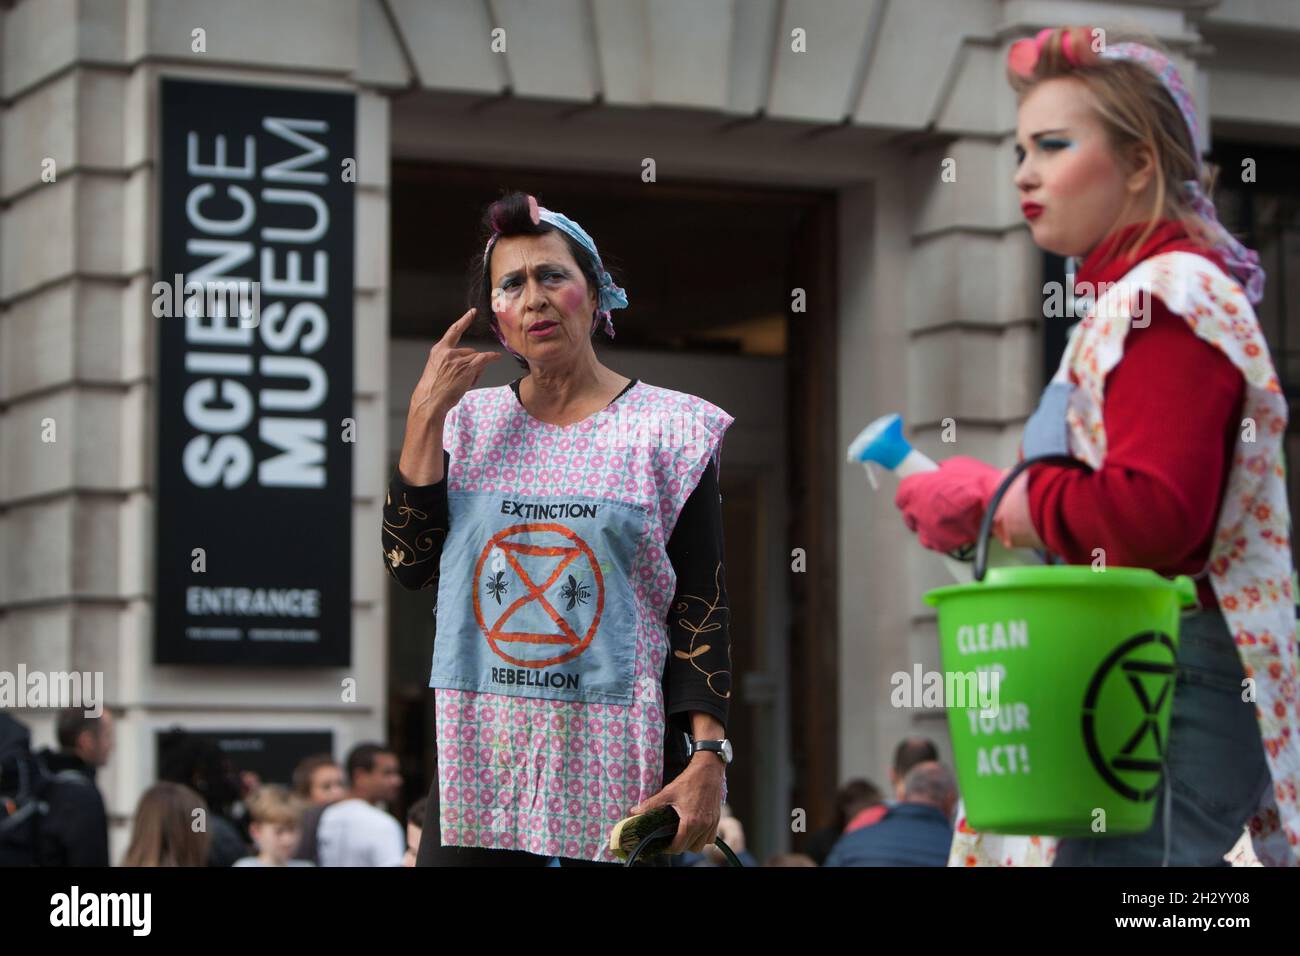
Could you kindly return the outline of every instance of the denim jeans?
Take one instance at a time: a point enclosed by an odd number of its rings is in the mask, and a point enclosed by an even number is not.
[[[1176,678],[1169,733],[1165,777],[1155,797],[1156,813],[1152,828],[1140,835],[1061,840],[1056,851],[1055,866],[1227,866],[1222,857],[1232,848],[1271,782],[1253,704],[1242,701],[1244,669],[1223,615],[1217,609],[1197,612],[1182,618],[1176,659]]]

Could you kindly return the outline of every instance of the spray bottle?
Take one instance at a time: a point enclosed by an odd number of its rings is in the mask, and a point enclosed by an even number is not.
[[[913,474],[936,470],[940,467],[932,460],[911,446],[903,432],[901,417],[897,414],[888,414],[873,421],[861,431],[848,448],[848,461],[862,463],[874,490],[878,486],[870,465],[876,464],[892,472],[901,479]],[[994,539],[989,542],[988,564],[992,567],[1003,566],[1041,564],[1043,560],[1031,549],[1007,549]],[[944,564],[955,580],[962,583],[971,582],[973,575],[974,546],[970,546],[943,556]]]

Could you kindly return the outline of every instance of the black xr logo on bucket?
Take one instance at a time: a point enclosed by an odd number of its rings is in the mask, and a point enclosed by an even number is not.
[[[1161,737],[1159,717],[1170,696],[1175,672],[1173,643],[1167,634],[1146,631],[1127,640],[1104,660],[1091,679],[1083,706],[1083,729],[1085,744],[1094,767],[1111,788],[1127,799],[1143,803],[1155,795],[1161,782],[1167,742]],[[1134,722],[1132,731],[1117,749],[1113,749],[1119,740],[1102,741],[1098,739],[1097,710],[1104,691],[1120,679],[1126,680],[1130,692],[1120,695],[1112,689],[1105,702],[1107,708],[1126,707],[1124,713],[1132,712]],[[1138,756],[1139,748],[1150,736],[1153,741],[1154,756]],[[1162,657],[1167,653],[1167,661],[1150,660],[1153,649]],[[1107,720],[1108,727],[1116,726],[1114,712]],[[1140,649],[1147,649],[1147,653],[1126,659]]]

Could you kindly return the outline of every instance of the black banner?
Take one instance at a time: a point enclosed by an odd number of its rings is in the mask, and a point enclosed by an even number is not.
[[[158,334],[155,663],[347,666],[350,662],[353,410],[353,291],[356,98],[350,94],[163,79],[161,93],[160,273],[151,293]]]
[[[402,866],[359,871],[348,868],[249,868],[240,874],[215,868],[28,868],[5,885],[5,940],[43,935],[65,944],[74,932],[94,947],[145,935],[178,947],[192,946],[208,925],[194,907],[198,899],[225,925],[254,927],[262,946],[298,948],[319,942],[327,948],[375,946],[374,921],[340,916],[428,909],[431,895],[453,899],[457,919],[486,928],[502,924],[502,899],[526,899],[537,909],[571,908],[578,893],[587,911],[620,911],[631,894],[670,893],[687,878],[708,890],[712,911],[692,912],[673,921],[691,931],[717,932],[717,911],[738,913],[725,927],[729,948],[751,952],[771,937],[771,922],[757,916],[769,903],[776,910],[795,898],[850,896],[870,882],[872,903],[897,926],[924,926],[938,949],[964,945],[994,948],[1011,938],[1059,938],[1066,927],[1071,940],[1103,939],[1126,943],[1168,937],[1178,949],[1190,938],[1206,940],[1214,951],[1243,947],[1258,950],[1262,938],[1287,939],[1294,885],[1284,871],[1249,868],[1190,868],[985,869],[905,867],[875,869],[768,866],[741,873],[731,868],[701,868],[673,877],[658,867],[635,867],[614,875],[615,866],[585,866],[557,876],[526,867],[445,867],[411,875]],[[862,935],[861,912],[829,905],[816,913],[816,931]]]
[[[329,731],[251,731],[177,730],[158,731],[156,739],[157,765],[160,769],[194,754],[209,752],[202,748],[213,748],[221,754],[226,771],[234,775],[247,771],[255,772],[263,783],[291,786],[293,771],[304,758],[320,754],[333,755],[333,733]]]

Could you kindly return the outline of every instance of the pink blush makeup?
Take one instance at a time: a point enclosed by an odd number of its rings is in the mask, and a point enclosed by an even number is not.
[[[567,314],[581,311],[585,308],[586,292],[576,283],[568,283],[561,293],[561,306]]]

